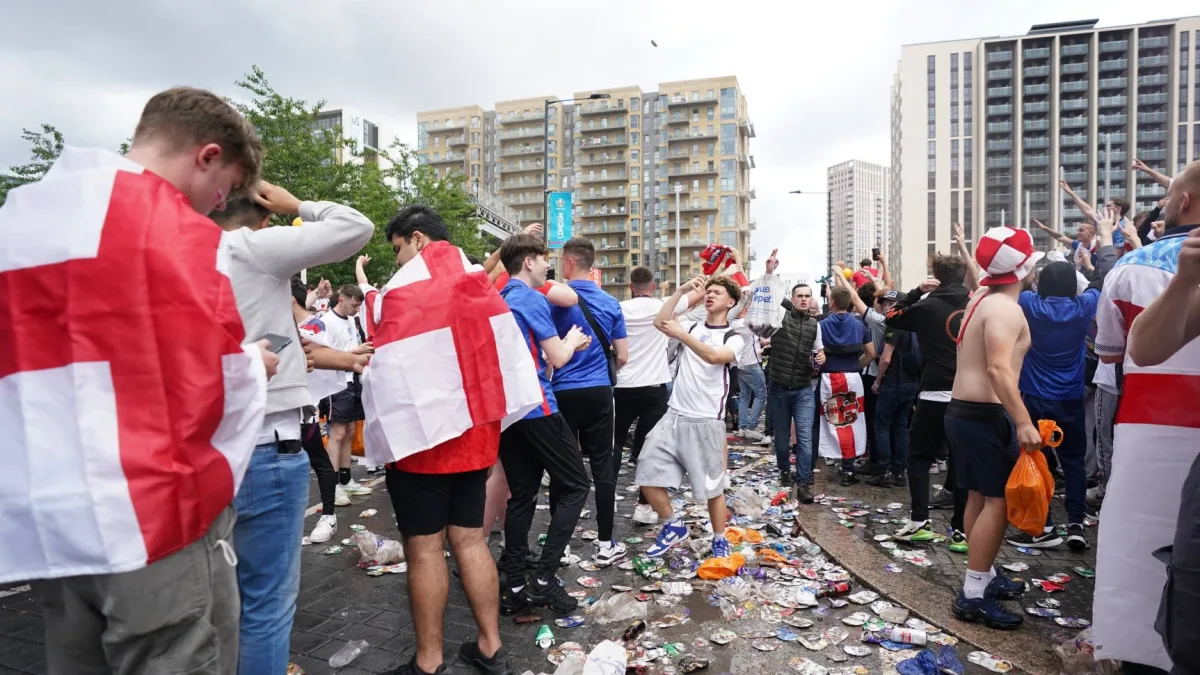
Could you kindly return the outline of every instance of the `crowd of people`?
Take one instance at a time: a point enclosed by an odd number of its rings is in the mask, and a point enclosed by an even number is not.
[[[1002,604],[1025,590],[992,565],[1002,543],[1045,549],[1064,544],[1050,517],[1039,534],[1009,533],[1005,487],[1020,452],[1044,452],[1065,490],[1067,547],[1089,549],[1085,519],[1101,519],[1094,619],[1098,655],[1126,661],[1126,672],[1193,672],[1200,657],[1191,624],[1200,590],[1197,412],[1200,372],[1200,162],[1170,180],[1167,198],[1136,227],[1126,202],[1112,199],[1100,213],[1078,200],[1089,219],[1072,238],[1050,230],[1066,250],[1037,251],[1029,231],[1000,225],[971,243],[955,225],[955,252],[931,258],[928,278],[912,290],[897,289],[881,252],[852,270],[840,262],[819,285],[780,286],[774,251],[761,278],[748,282],[731,251],[718,252],[725,266],[672,289],[659,289],[649,268],[631,270],[629,299],[620,303],[591,280],[595,246],[583,237],[565,242],[555,282],[540,224],[508,238],[485,261],[465,256],[434,209],[404,206],[383,230],[399,268],[391,280],[367,279],[365,255],[357,258],[355,285],[305,284],[304,269],[354,258],[376,231],[373,223],[349,206],[303,199],[260,179],[261,149],[255,130],[225,101],[206,91],[176,87],[150,99],[125,156],[68,149],[41,183],[14,190],[0,213],[0,236],[7,246],[0,285],[31,289],[44,267],[74,294],[138,259],[148,271],[84,306],[67,299],[6,308],[15,327],[32,315],[61,331],[67,344],[89,344],[105,314],[131,316],[120,340],[66,354],[4,352],[2,372],[24,376],[19,395],[54,405],[56,417],[32,416],[7,452],[10,466],[31,466],[25,500],[0,499],[0,518],[36,533],[38,554],[0,554],[0,580],[33,580],[42,598],[49,673],[286,673],[311,469],[315,473],[322,511],[307,539],[325,543],[339,531],[336,510],[372,490],[351,478],[351,441],[361,423],[368,462],[382,468],[405,554],[417,651],[396,673],[443,673],[443,624],[449,588],[448,544],[477,624],[478,638],[459,647],[462,658],[485,674],[511,673],[498,619],[532,605],[567,615],[578,608],[555,575],[591,494],[599,533],[591,558],[608,566],[633,553],[614,534],[618,469],[627,460],[640,490],[634,521],[661,526],[643,555],[658,557],[693,537],[704,538],[714,557],[727,557],[727,444],[755,442],[774,449],[779,486],[811,505],[819,457],[843,486],[908,487],[910,518],[893,537],[910,542],[936,541],[929,509],[953,509],[946,544],[968,560],[954,615],[995,628],[1016,628],[1023,616]],[[88,470],[50,492],[34,487],[45,435]],[[93,227],[61,250],[48,250],[30,233],[49,218]],[[685,486],[708,507],[708,521],[689,526],[672,506],[671,491]],[[539,555],[530,554],[534,513],[544,485],[549,491],[550,520]],[[1053,420],[1062,431],[1062,444],[1044,448],[1038,420]],[[499,524],[504,550],[495,561],[486,538]],[[272,217],[297,215],[300,227],[270,227]],[[165,350],[171,335],[188,342],[181,356]],[[110,370],[80,372],[87,362],[107,360]],[[930,494],[931,476],[944,472],[944,488]],[[73,379],[34,376],[73,368]]]

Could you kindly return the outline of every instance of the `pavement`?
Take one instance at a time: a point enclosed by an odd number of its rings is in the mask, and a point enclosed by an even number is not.
[[[351,533],[349,526],[356,523],[388,538],[398,534],[384,485],[379,480],[374,493],[338,510],[340,528],[332,541],[303,547],[301,586],[291,643],[292,661],[310,675],[333,673],[352,675],[386,672],[407,662],[414,654],[415,637],[408,607],[407,573],[370,576],[357,566],[358,554],[352,545],[333,555],[325,552]],[[820,599],[819,606],[763,616],[760,605],[751,600],[740,619],[727,620],[713,603],[716,583],[690,579],[696,591],[665,604],[649,601],[648,631],[638,640],[643,645],[675,644],[685,654],[711,660],[706,673],[799,672],[804,657],[821,667],[849,672],[893,673],[897,662],[916,653],[910,650],[896,652],[859,641],[861,630],[840,621],[854,612],[870,611],[869,606]],[[1030,616],[1018,631],[1000,632],[960,623],[948,615],[948,601],[961,585],[965,556],[948,553],[943,543],[924,546],[931,566],[921,567],[894,559],[873,538],[900,527],[860,517],[850,529],[838,523],[844,516],[832,512],[837,503],[798,508],[796,518],[833,567],[840,564],[850,572],[853,591],[868,589],[930,623],[959,641],[956,649],[969,674],[989,672],[967,661],[967,654],[981,648],[1013,663],[1013,672],[1052,673],[1058,670],[1051,647],[1079,632],[1058,627],[1050,620]],[[579,608],[585,624],[575,628],[558,627],[549,611],[536,612],[543,621],[518,625],[512,617],[501,617],[501,634],[515,672],[553,673],[556,667],[549,658],[558,652],[540,649],[533,641],[540,625],[550,625],[559,649],[567,642],[578,643],[586,652],[604,639],[618,639],[629,621],[601,625]],[[0,590],[0,673],[45,673],[43,631],[34,594],[18,587]],[[1072,574],[1066,590],[1053,596],[1063,602],[1063,616],[1090,616],[1092,582],[1070,571],[1076,565],[1094,566],[1094,554],[1052,550],[1033,558],[1005,547],[997,564],[1016,560],[1030,565],[1025,578],[1043,578],[1054,571]],[[475,672],[457,659],[458,644],[476,638],[474,622],[461,585],[452,578],[446,615],[445,658],[449,673]],[[630,518],[637,496],[629,486],[632,470],[624,465],[619,481],[615,537],[623,540],[641,536],[644,542],[630,546],[631,556],[646,547],[658,528],[635,525]],[[876,508],[908,500],[906,488],[841,487],[823,484],[828,471],[817,473],[817,491]],[[730,448],[730,467],[736,487],[747,482],[768,481],[774,474],[773,457],[759,448]],[[589,573],[573,565],[560,571],[569,590],[584,591],[576,579],[590,575],[602,583],[586,595],[597,599],[615,584],[638,587],[649,582],[616,566]],[[789,620],[811,619],[813,627],[793,630],[805,636],[842,627],[849,632],[846,641],[815,650],[771,637]],[[367,640],[370,648],[346,667],[334,672],[327,660],[349,640]],[[589,499],[590,516],[582,521],[571,543],[572,551],[589,560],[596,547],[579,536],[595,526],[594,501]],[[543,493],[530,539],[545,531],[549,515]],[[723,647],[706,639],[722,627],[736,631],[740,636]],[[866,657],[847,656],[844,646],[868,646]],[[686,621],[670,628],[655,627],[681,613],[686,613]],[[655,663],[646,672],[670,674],[675,664]],[[310,531],[319,514],[315,506],[306,520],[305,531]],[[356,479],[369,485],[374,479],[355,467]],[[948,511],[933,516],[940,528],[949,517]],[[310,489],[310,503],[318,504],[315,479]],[[1043,599],[1047,595],[1035,589],[1026,598]],[[887,563],[899,564],[900,573],[886,571]],[[886,515],[899,519],[908,514],[899,509]],[[499,536],[491,538],[493,551],[499,554]],[[366,509],[376,509],[376,515],[360,517]],[[693,525],[693,536],[703,534]]]

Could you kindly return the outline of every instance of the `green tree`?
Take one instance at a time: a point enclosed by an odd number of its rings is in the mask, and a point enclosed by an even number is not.
[[[20,186],[40,180],[65,148],[63,134],[50,124],[41,124],[41,131],[22,130],[22,138],[31,145],[31,159],[26,164],[11,166],[8,173],[0,173],[0,205],[3,205],[10,190]]]

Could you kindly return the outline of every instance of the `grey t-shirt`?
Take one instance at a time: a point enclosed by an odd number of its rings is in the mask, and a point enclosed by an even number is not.
[[[863,320],[870,332],[875,349],[876,354],[876,358],[872,360],[864,372],[868,375],[872,376],[876,376],[878,372],[878,360],[882,352],[886,334],[885,317],[873,308],[868,308]]]

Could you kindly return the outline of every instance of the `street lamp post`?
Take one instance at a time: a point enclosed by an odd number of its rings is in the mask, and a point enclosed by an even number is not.
[[[833,245],[832,238],[833,234],[832,221],[832,213],[831,192],[827,191],[816,191],[792,190],[789,194],[805,195],[818,194],[825,194],[827,204],[827,262],[826,269],[832,268],[833,262]]]
[[[682,185],[677,182],[674,186],[675,204],[675,251],[676,255],[675,276],[675,288],[679,289],[681,280],[681,256],[680,235],[681,231],[680,212],[680,200],[682,189]]]
[[[555,100],[547,99],[544,103],[544,111],[543,120],[545,135],[543,142],[543,187],[544,191],[543,208],[543,221],[549,221],[549,197],[551,190],[548,184],[548,150],[550,137],[549,132],[549,109],[552,104],[563,103],[569,103],[588,100],[606,99],[610,98],[610,94],[604,93],[594,93],[587,97]],[[550,222],[543,222],[543,233],[544,241],[548,242]]]

